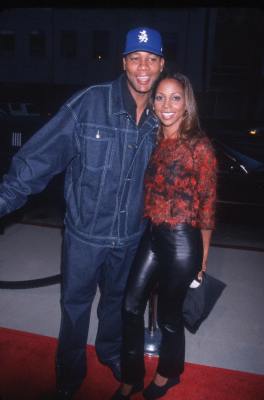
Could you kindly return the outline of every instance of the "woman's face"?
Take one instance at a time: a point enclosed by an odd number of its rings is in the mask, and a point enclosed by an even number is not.
[[[179,82],[174,79],[169,79],[169,78],[161,81],[157,88],[156,93],[154,99],[154,110],[157,116],[160,120],[164,128],[170,128],[171,131],[177,132],[180,125],[183,119],[186,109],[186,105],[183,87]]]

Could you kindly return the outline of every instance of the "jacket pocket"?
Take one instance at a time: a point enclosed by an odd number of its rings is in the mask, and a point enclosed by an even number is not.
[[[83,162],[86,168],[94,171],[99,170],[110,167],[112,162],[113,144],[113,133],[104,129],[94,128],[83,126],[82,131],[81,138],[81,142],[83,158]]]

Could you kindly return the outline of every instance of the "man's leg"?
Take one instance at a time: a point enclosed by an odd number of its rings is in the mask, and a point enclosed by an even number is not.
[[[76,391],[81,384],[86,374],[86,349],[91,307],[96,291],[97,282],[99,274],[99,270],[104,261],[106,250],[102,247],[93,246],[74,237],[66,233],[64,239],[63,247],[62,284],[61,309],[62,314],[56,363],[57,371],[57,383],[58,389],[72,392]]]
[[[108,256],[100,275],[99,285],[101,294],[98,309],[98,330],[96,340],[96,350],[98,357],[102,363],[109,365],[118,380],[120,377],[120,355],[122,330],[121,315],[122,303],[129,271],[139,243],[134,244],[126,247],[110,249]]]

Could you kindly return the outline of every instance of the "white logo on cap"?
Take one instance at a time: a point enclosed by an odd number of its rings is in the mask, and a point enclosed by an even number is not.
[[[138,38],[140,43],[144,42],[144,43],[148,42],[148,36],[146,30],[143,30],[139,32]]]

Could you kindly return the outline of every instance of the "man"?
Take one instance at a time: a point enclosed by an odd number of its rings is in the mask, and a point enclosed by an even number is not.
[[[4,176],[0,189],[0,217],[22,206],[26,201],[28,195],[42,191],[54,175],[66,169],[65,182],[65,194],[66,208],[62,263],[62,283],[61,306],[62,315],[56,363],[58,399],[71,399],[86,375],[86,360],[85,353],[91,308],[98,284],[100,289],[100,299],[98,307],[98,330],[96,340],[96,349],[99,360],[111,368],[115,376],[119,378],[119,358],[121,335],[121,304],[129,270],[140,238],[144,230],[144,222],[142,218],[144,172],[154,145],[157,126],[157,121],[149,107],[149,100],[152,88],[164,66],[161,37],[157,31],[149,28],[137,28],[128,32],[123,57],[123,68],[125,73],[113,82],[89,87],[73,96],[46,125],[35,134],[14,157],[8,174]]]

